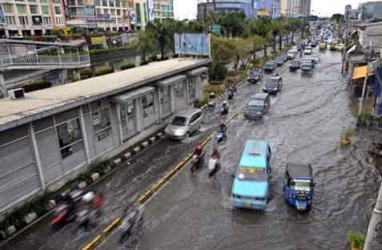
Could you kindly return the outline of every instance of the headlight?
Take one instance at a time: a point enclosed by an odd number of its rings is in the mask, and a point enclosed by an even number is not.
[[[277,87],[273,88],[274,91],[278,90],[277,89]]]
[[[179,136],[183,136],[185,134],[185,130],[178,130],[174,132],[174,135]]]

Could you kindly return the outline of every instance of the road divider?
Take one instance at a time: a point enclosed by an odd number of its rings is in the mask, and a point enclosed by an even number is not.
[[[166,175],[159,180],[150,188],[138,197],[134,203],[135,206],[142,206],[151,198],[166,184],[192,159],[192,153],[190,153],[186,156],[172,168],[168,171]],[[102,232],[102,234],[99,234],[83,247],[81,250],[92,250],[99,246],[106,237],[111,234],[112,231],[122,223],[122,217],[117,217],[109,224],[105,228]],[[215,137],[216,131],[213,131],[207,138],[202,141],[202,145],[204,146]],[[226,120],[224,123],[226,126],[230,122],[241,113],[242,107],[240,110]],[[160,136],[158,133],[157,137],[162,137],[162,133]],[[244,82],[242,82],[238,85],[240,85]]]

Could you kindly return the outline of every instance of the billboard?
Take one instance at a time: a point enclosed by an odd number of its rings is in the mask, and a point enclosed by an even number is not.
[[[5,23],[4,13],[3,12],[1,4],[0,7],[0,25],[4,25]]]
[[[136,14],[135,9],[131,8],[130,10],[129,8],[130,23],[132,24],[136,24]]]
[[[148,13],[149,21],[153,21],[155,17],[154,14],[154,0],[150,0],[146,1],[148,2]]]
[[[208,33],[175,33],[174,36],[174,42],[175,54],[180,55],[187,55],[206,56],[210,56],[210,37]]]

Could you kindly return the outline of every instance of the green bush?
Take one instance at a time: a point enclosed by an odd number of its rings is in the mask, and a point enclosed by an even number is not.
[[[125,64],[121,66],[121,70],[125,70],[130,69],[135,67],[135,64],[130,63],[126,63],[128,64]]]
[[[209,79],[211,79],[213,81],[223,81],[227,75],[227,69],[225,65],[220,63],[211,63],[209,66]]]
[[[29,92],[42,89],[48,88],[52,86],[51,82],[47,80],[43,80],[41,81],[29,84],[23,86],[23,88],[25,92]]]
[[[156,54],[155,55],[151,55],[148,59],[149,61],[154,62],[159,60]]]
[[[347,239],[351,247],[362,249],[365,242],[365,236],[362,234],[357,232],[351,231],[350,230],[347,234]]]
[[[113,69],[112,69],[108,68],[110,69],[105,69],[99,70],[94,72],[94,76],[99,76],[109,74],[114,72]]]

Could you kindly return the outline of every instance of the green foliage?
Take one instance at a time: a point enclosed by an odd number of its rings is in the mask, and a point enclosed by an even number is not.
[[[121,70],[125,70],[130,69],[135,67],[135,64],[131,63],[126,63],[128,64],[125,64],[121,66]]]
[[[37,82],[29,84],[23,86],[23,88],[25,92],[29,92],[38,90],[48,88],[52,86],[51,82],[47,80],[42,80]]]
[[[212,81],[223,81],[225,78],[227,74],[227,70],[228,71],[225,65],[221,63],[218,63],[214,62],[209,65],[209,79]]]
[[[338,23],[342,23],[344,20],[344,15],[343,15],[339,13],[336,13],[332,15],[331,20],[336,22]]]
[[[351,247],[362,249],[364,245],[365,241],[365,236],[362,234],[357,232],[351,231],[350,230],[347,234],[347,239]]]
[[[156,54],[152,55],[151,55],[148,60],[151,62],[154,62],[159,60]]]
[[[112,73],[114,72],[113,69],[108,68],[106,69],[102,69],[94,72],[94,76],[99,76]]]

